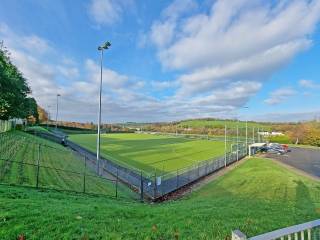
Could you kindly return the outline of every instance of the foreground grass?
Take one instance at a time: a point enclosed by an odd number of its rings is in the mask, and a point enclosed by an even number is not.
[[[174,171],[181,168],[186,167],[201,161],[216,157],[223,156],[225,150],[224,147],[224,142],[202,140],[181,138],[172,136],[168,136],[145,134],[103,134],[101,137],[101,147],[102,155],[120,163],[128,165],[151,174],[155,171],[162,173]],[[95,151],[96,147],[96,134],[84,134],[82,135],[73,135],[69,136],[69,139],[87,148],[92,151]]]
[[[315,219],[320,217],[319,202],[320,184],[303,176],[298,175],[269,160],[256,158],[248,160],[240,166],[195,192],[182,200],[153,205],[109,199],[98,197],[89,197],[81,195],[71,195],[52,192],[40,192],[33,190],[0,186],[0,239],[15,239],[18,235],[23,234],[29,239],[220,239],[230,239],[230,231],[237,228],[251,236],[295,224]]]

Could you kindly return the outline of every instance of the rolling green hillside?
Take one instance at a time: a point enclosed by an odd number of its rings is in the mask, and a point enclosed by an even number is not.
[[[89,197],[85,195],[75,195],[52,192],[41,192],[29,189],[0,186],[0,239],[15,239],[20,235],[26,236],[26,239],[144,239],[230,239],[231,230],[238,229],[251,236],[295,224],[320,218],[319,204],[320,183],[292,172],[270,160],[264,159],[252,158],[228,173],[189,195],[183,199],[159,204],[144,204],[100,197]]]
[[[237,124],[239,128],[243,128],[247,127],[245,121],[229,120],[217,120],[196,119],[194,120],[187,120],[179,122],[179,127],[188,128],[205,128],[203,127],[212,128],[224,128],[225,125],[227,125],[227,128],[236,128]],[[254,128],[258,129],[258,128],[266,130],[270,130],[271,126],[268,124],[259,123],[255,122],[248,122],[248,128]]]

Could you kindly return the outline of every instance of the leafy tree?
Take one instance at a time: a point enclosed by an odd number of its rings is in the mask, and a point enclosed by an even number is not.
[[[3,46],[3,42],[0,42],[0,119],[5,120],[12,118],[26,118],[31,115],[38,119],[38,115],[36,109],[36,103],[35,99],[27,96],[32,92],[21,72],[17,68],[10,60],[10,55],[7,49]]]

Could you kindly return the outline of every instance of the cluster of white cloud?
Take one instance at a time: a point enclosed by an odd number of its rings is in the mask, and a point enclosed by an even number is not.
[[[266,103],[272,105],[278,104],[283,102],[292,96],[294,96],[297,92],[293,89],[289,87],[285,87],[287,88],[281,88],[276,90],[271,93],[269,98],[264,101]]]
[[[264,82],[276,71],[286,64],[295,56],[312,45],[310,37],[319,21],[320,15],[320,1],[314,0],[284,1],[280,2],[256,0],[213,1],[210,11],[204,12],[195,0],[178,1],[174,0],[152,24],[147,37],[154,44],[160,64],[167,71],[178,71],[179,75],[175,80],[159,82],[155,81],[146,82],[134,76],[128,76],[107,68],[103,68],[104,80],[103,103],[104,121],[156,121],[192,117],[227,117],[234,116],[234,111],[243,106],[260,90]],[[55,48],[46,40],[34,35],[24,36],[12,32],[4,23],[0,27],[0,36],[11,51],[13,60],[29,80],[34,95],[42,106],[54,105],[56,93],[61,93],[62,118],[66,120],[95,121],[97,97],[99,82],[99,65],[89,58],[82,62],[76,62],[56,52]],[[92,0],[88,10],[91,17],[97,24],[106,25],[120,21],[126,5],[134,2],[129,0]],[[293,89],[283,88],[273,92],[265,102],[269,104],[278,104],[296,93]],[[151,87],[160,91],[170,89],[176,93],[171,96],[157,99],[148,93]],[[55,63],[43,61],[46,55],[53,56],[60,55],[59,59]],[[316,87],[312,81],[301,80],[300,85],[306,87]],[[65,81],[62,85],[59,80],[62,75]]]
[[[303,79],[299,81],[300,86],[306,88],[316,89],[320,89],[320,84],[318,84],[311,80],[307,80]]]
[[[133,0],[91,0],[91,2],[88,9],[89,10],[89,14],[97,24],[102,25],[110,25],[121,20],[122,15],[124,11],[128,11],[133,4]]]
[[[208,15],[201,13],[186,17],[181,22],[177,16],[173,19],[168,16],[162,23],[156,22],[151,29],[151,38],[157,48],[160,61],[165,68],[183,70],[187,72],[178,78],[181,87],[178,92],[179,95],[209,94],[215,95],[216,90],[227,89],[229,85],[237,81],[263,82],[273,73],[286,64],[298,53],[309,47],[312,42],[308,37],[313,31],[320,18],[320,1],[286,1],[277,3],[268,1],[234,0],[236,1],[215,1]],[[190,1],[185,1],[186,6],[190,6]],[[178,3],[183,1],[175,1],[172,5]],[[170,6],[165,10],[174,8]]]

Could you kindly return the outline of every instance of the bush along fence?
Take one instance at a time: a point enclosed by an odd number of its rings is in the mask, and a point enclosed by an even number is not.
[[[12,123],[11,121],[1,120],[0,121],[0,133],[3,132],[10,131],[12,128]]]
[[[96,174],[103,177],[104,176],[112,175],[135,191],[140,193],[140,198],[142,202],[145,199],[156,200],[162,197],[198,180],[203,177],[219,170],[235,162],[240,160],[247,155],[247,151],[246,144],[242,143],[233,146],[230,151],[221,157],[211,159],[197,163],[186,168],[179,169],[173,172],[161,174],[155,172],[153,175],[149,175],[131,167],[122,164],[103,157],[100,158],[99,168],[96,163],[96,154],[93,152],[71,141],[65,139],[65,137],[58,136],[48,133],[42,132],[38,132],[37,135],[52,141],[63,143],[86,158],[90,165],[91,170],[96,172]]]
[[[111,175],[97,175],[94,170],[95,162],[83,155],[81,155],[58,145],[58,148],[48,145],[43,142],[35,141],[38,139],[32,136],[18,135],[10,133],[0,133],[0,183],[3,184],[32,187],[44,189],[49,189],[84,193],[101,195],[113,197],[125,197],[136,198],[135,194],[122,194],[124,191],[130,193],[125,186],[119,182],[118,178]]]

